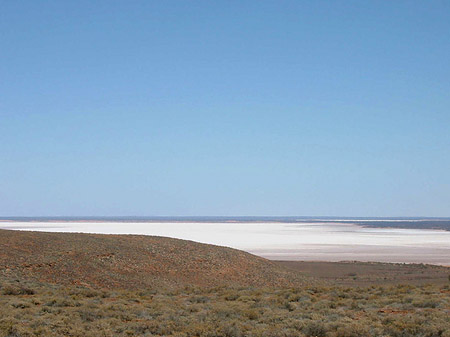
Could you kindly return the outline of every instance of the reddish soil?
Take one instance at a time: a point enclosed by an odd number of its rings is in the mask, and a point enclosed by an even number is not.
[[[196,286],[300,286],[309,279],[299,273],[262,258],[234,249],[169,238],[133,235],[110,235],[67,233],[54,233],[0,230],[0,275],[57,284],[77,284],[91,287],[139,289],[151,287],[164,288],[195,285]]]

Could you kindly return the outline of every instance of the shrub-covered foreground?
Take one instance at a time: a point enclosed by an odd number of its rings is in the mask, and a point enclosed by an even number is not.
[[[207,289],[191,288],[174,291],[99,291],[76,287],[37,286],[32,288],[9,282],[1,284],[0,295],[0,336],[18,337],[23,336],[157,336],[227,336],[231,337],[248,336],[268,337],[315,336],[355,337],[360,336],[384,336],[405,337],[409,336],[450,337],[450,286],[405,286],[353,288],[335,287],[307,287],[300,289],[238,289],[216,288]]]

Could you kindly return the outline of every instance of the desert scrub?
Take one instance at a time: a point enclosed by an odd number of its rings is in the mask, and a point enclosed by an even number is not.
[[[81,287],[58,287],[44,284],[26,285],[6,284],[0,296],[0,337],[63,336],[82,337],[119,336],[226,337],[304,337],[309,336],[338,337],[399,336],[449,337],[450,323],[448,318],[450,305],[450,286],[397,286],[356,288],[340,287],[307,287],[294,289],[278,288],[201,288],[191,287],[168,291],[153,289],[134,291],[117,290],[111,291],[99,291]],[[24,287],[34,292],[23,291]]]
[[[8,284],[1,287],[1,294],[4,295],[32,295],[34,294],[34,290],[20,285],[12,285]]]

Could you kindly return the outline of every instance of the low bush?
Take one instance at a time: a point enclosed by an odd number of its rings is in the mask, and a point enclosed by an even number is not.
[[[385,337],[449,337],[450,323],[447,310],[450,306],[450,286],[424,286],[350,288],[336,287],[321,287],[292,289],[256,288],[217,288],[213,289],[191,288],[167,291],[147,290],[137,291],[99,291],[77,287],[59,287],[47,285],[31,286],[37,291],[32,293],[12,283],[2,288],[0,299],[0,337],[54,337],[59,336],[82,337],[166,336],[177,337]]]

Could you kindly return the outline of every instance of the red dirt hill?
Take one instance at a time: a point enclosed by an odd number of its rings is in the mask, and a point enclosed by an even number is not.
[[[78,284],[91,287],[140,289],[148,287],[209,286],[299,286],[305,283],[305,278],[295,271],[289,270],[270,261],[239,250],[171,238],[133,235],[112,235],[65,233],[53,233],[0,230],[0,274],[10,277],[59,284]]]

